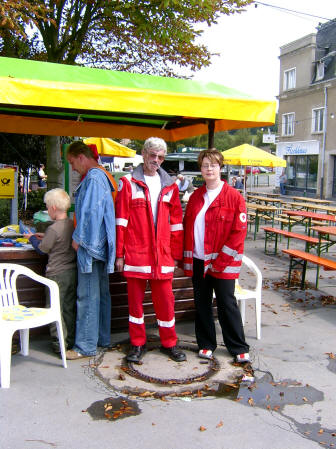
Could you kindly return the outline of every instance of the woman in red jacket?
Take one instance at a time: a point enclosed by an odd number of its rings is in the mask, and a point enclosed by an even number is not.
[[[219,322],[221,326],[224,342],[228,350],[237,362],[249,362],[249,347],[246,342],[240,313],[234,293],[235,281],[239,276],[242,260],[245,238],[247,230],[246,208],[244,199],[240,193],[225,182],[221,180],[221,168],[223,164],[223,155],[215,149],[201,151],[198,158],[198,162],[205,184],[196,190],[189,199],[184,220],[185,241],[184,246],[184,271],[187,276],[192,276],[196,312],[195,329],[200,358],[211,358],[213,353],[217,346],[215,326],[212,309],[213,291],[215,292]]]

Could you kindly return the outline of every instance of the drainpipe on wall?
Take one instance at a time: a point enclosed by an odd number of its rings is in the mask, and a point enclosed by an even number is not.
[[[321,200],[323,198],[324,188],[324,176],[325,154],[326,144],[327,122],[327,116],[328,96],[327,87],[324,87],[324,106],[323,137],[322,148],[321,161],[320,192],[320,196]]]

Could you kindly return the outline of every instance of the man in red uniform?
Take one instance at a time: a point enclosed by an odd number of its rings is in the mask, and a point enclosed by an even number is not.
[[[127,277],[129,316],[129,331],[132,348],[127,356],[128,361],[139,362],[146,351],[146,334],[144,321],[143,302],[147,281],[149,281],[152,292],[152,299],[157,319],[162,347],[161,351],[177,362],[186,360],[185,354],[176,347],[177,339],[175,328],[174,305],[174,298],[172,290],[172,280],[176,261],[182,260],[183,241],[182,209],[180,204],[178,187],[167,173],[160,166],[164,160],[167,149],[166,143],[161,138],[151,137],[145,141],[142,153],[144,162],[131,173],[121,178],[119,185],[116,203],[116,218],[117,240],[116,269]]]

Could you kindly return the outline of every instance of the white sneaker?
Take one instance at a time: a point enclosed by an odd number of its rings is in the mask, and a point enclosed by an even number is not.
[[[199,357],[202,358],[206,359],[210,359],[212,358],[212,354],[213,354],[211,350],[206,349],[202,349],[200,350],[199,351]]]
[[[236,362],[240,363],[249,362],[250,360],[250,358],[249,353],[243,353],[236,356]]]

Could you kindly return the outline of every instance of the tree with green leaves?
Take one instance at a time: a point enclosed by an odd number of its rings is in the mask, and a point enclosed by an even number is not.
[[[212,54],[199,40],[204,28],[217,23],[218,18],[224,14],[228,15],[240,12],[254,0],[70,0],[35,0],[27,2],[23,0],[2,0],[3,7],[0,11],[0,54],[6,56],[7,49],[4,43],[4,36],[9,33],[15,37],[19,34],[28,45],[33,59],[57,63],[87,65],[88,66],[159,75],[174,76],[181,76],[181,72],[189,74],[211,64]],[[51,137],[46,139],[48,182],[51,187],[57,186],[63,168],[58,156],[59,140]],[[28,2],[31,6],[25,10],[14,5],[23,5]],[[26,27],[31,27],[30,33]]]

